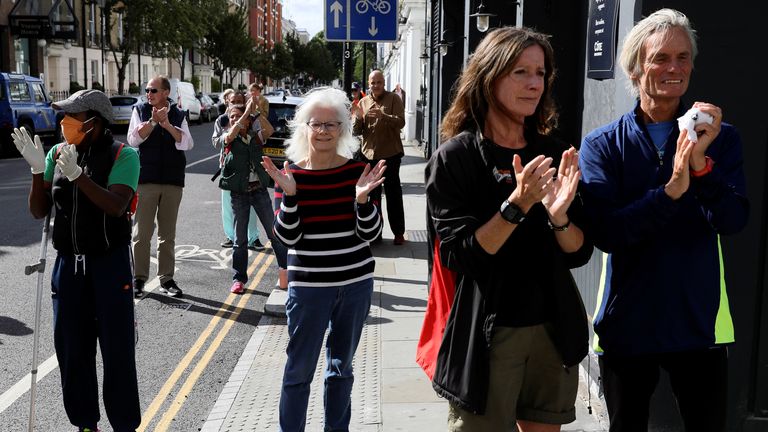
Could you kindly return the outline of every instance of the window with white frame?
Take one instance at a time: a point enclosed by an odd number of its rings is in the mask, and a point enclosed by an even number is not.
[[[69,61],[69,81],[72,82],[76,82],[78,81],[77,72],[78,68],[77,67],[77,59],[75,58],[70,58]]]
[[[135,74],[135,70],[134,66],[136,66],[132,63],[129,63],[128,66],[128,77],[129,83],[131,82],[135,82],[134,76]]]
[[[117,19],[117,33],[118,41],[121,45],[123,42],[123,13],[119,13]]]
[[[91,82],[99,82],[101,81],[100,74],[100,68],[99,61],[95,60],[91,60]],[[101,83],[102,85],[105,83]]]
[[[91,3],[90,8],[90,13],[88,19],[88,38],[92,44],[96,44],[96,25],[95,21],[96,11],[96,5],[93,3]]]

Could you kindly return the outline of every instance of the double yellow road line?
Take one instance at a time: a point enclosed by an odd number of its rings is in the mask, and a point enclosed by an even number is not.
[[[142,416],[142,423],[136,432],[146,432],[148,426],[158,414],[172,390],[180,380],[197,355],[203,348],[225,314],[230,314],[228,318],[215,336],[210,342],[207,349],[198,360],[184,382],[179,389],[176,396],[163,413],[159,421],[153,430],[157,432],[163,432],[168,430],[172,421],[183,405],[195,384],[246,305],[259,282],[263,279],[264,274],[274,259],[274,255],[265,255],[262,251],[248,268],[248,274],[252,274],[262,261],[265,261],[259,270],[252,279],[244,295],[230,294],[207,326],[167,380],[163,385],[154,399]],[[237,298],[237,306],[230,310]]]

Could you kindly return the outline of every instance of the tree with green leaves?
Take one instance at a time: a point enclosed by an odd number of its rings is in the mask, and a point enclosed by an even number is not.
[[[154,21],[158,18],[152,11],[161,7],[162,0],[131,0],[129,9],[122,0],[107,0],[104,5],[105,10],[110,12],[104,14],[105,20],[105,26],[110,36],[118,19],[122,19],[122,38],[114,38],[110,37],[106,38],[107,45],[115,60],[118,77],[118,93],[123,95],[125,87],[125,76],[126,68],[132,54],[138,51],[140,44],[145,44],[151,47],[157,46],[160,38],[158,34],[150,30],[159,27]]]
[[[213,25],[205,26],[207,30],[204,36],[201,48],[206,54],[212,58],[212,65],[214,73],[218,76],[221,83],[231,82],[236,72],[253,67],[252,57],[258,52],[254,50],[254,44],[248,33],[246,25],[247,19],[247,10],[242,7],[231,11],[224,8],[219,20]],[[225,80],[225,73],[230,80]]]
[[[218,25],[217,21],[221,21],[227,16],[228,2],[224,0],[163,0],[163,6],[156,9],[156,13],[160,16],[160,20],[163,24],[163,35],[165,43],[163,46],[165,55],[176,59],[180,67],[180,78],[184,77],[188,52],[198,46],[208,32],[209,27]]]
[[[286,44],[276,43],[272,50],[273,59],[270,71],[270,77],[274,80],[281,80],[287,77],[293,76],[296,72],[296,68],[295,64],[296,58]]]

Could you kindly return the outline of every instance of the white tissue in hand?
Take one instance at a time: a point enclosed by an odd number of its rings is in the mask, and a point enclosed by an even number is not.
[[[697,124],[707,123],[711,124],[714,120],[712,116],[709,114],[699,110],[699,109],[695,107],[690,109],[682,116],[678,118],[678,122],[680,130],[686,129],[690,141],[697,142],[697,134],[694,128]]]

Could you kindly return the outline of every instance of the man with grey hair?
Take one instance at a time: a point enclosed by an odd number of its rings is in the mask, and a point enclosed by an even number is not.
[[[185,152],[194,146],[185,115],[169,98],[171,82],[163,75],[151,79],[145,89],[147,100],[134,109],[127,133],[127,140],[130,146],[138,148],[141,164],[138,192],[138,200],[133,239],[135,275],[134,289],[136,298],[143,296],[143,288],[149,276],[150,247],[156,220],[158,233],[157,248],[158,269],[157,274],[160,280],[160,292],[172,297],[180,297],[183,293],[174,280],[175,264],[175,246],[176,224],[184,186],[186,161]]]
[[[720,236],[738,233],[746,225],[749,212],[739,133],[732,125],[723,122],[722,109],[708,102],[684,103],[697,51],[695,34],[687,17],[678,11],[663,8],[637,23],[626,37],[619,61],[630,82],[632,95],[639,97],[633,109],[616,120],[589,133],[582,141],[580,152],[584,207],[588,220],[585,228],[606,256],[594,324],[594,350],[599,356],[600,371],[610,420],[610,432],[647,431],[649,403],[663,368],[668,374],[686,431],[726,431],[727,346],[736,340],[729,307]],[[703,118],[711,115],[710,122],[697,123],[690,133],[677,122],[691,107]]]

